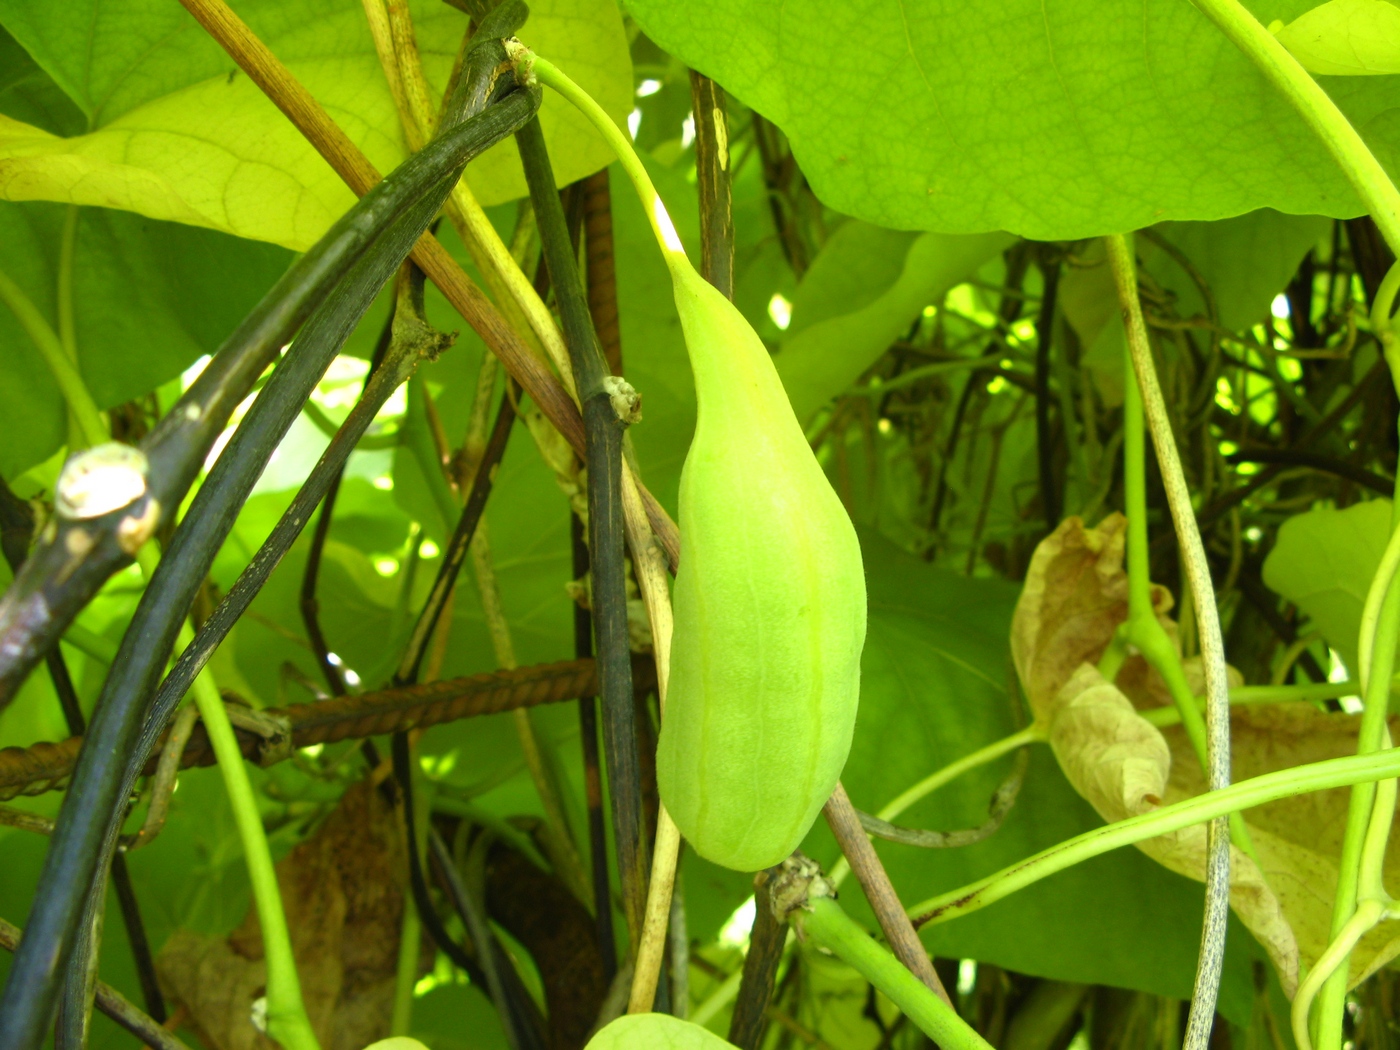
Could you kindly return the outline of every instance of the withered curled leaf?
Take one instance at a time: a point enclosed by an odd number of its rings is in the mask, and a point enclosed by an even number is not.
[[[1163,680],[1139,655],[1129,656],[1110,683],[1096,665],[1127,613],[1127,577],[1123,567],[1126,519],[1116,513],[1091,530],[1075,517],[1067,520],[1037,548],[1012,625],[1012,650],[1022,685],[1068,780],[1105,820],[1118,821],[1202,793],[1206,785],[1196,757],[1180,725],[1158,730],[1137,712],[1172,703]],[[1340,789],[1277,801],[1247,812],[1244,818],[1260,863],[1233,849],[1231,906],[1272,958],[1286,992],[1293,994],[1301,965],[1312,965],[1327,943],[1348,791]],[[1299,704],[1237,707],[1232,711],[1233,777],[1242,779],[1300,764],[1355,753],[1357,719]],[[1138,848],[1171,870],[1204,881],[1207,830],[1201,825],[1143,842]],[[1384,926],[1364,938],[1352,958],[1351,982],[1357,983],[1400,953],[1400,937]],[[1153,585],[1153,606],[1172,639],[1177,637],[1169,591]],[[1186,675],[1197,693],[1204,691],[1199,659],[1185,661]],[[1400,863],[1400,853],[1393,839],[1387,867]],[[1232,668],[1232,685],[1243,684]]]

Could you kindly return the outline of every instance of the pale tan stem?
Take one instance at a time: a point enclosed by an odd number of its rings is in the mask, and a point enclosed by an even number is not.
[[[430,137],[436,121],[408,7],[400,0],[363,0],[378,57],[392,92],[409,148],[417,152]],[[510,325],[538,350],[540,340],[534,340],[508,275],[516,275],[529,286],[521,270],[464,181],[457,184],[445,210],[472,257]],[[519,709],[512,714],[524,757],[543,807],[553,843],[558,874],[572,893],[587,905],[592,898],[556,785],[552,778],[529,712]],[[487,524],[484,518],[479,522],[470,549],[486,623],[498,665],[511,670],[517,666],[510,629],[502,608],[490,550]],[[453,480],[460,495],[466,493],[484,447],[489,410],[496,377],[496,360],[489,355],[483,362],[459,471]],[[555,353],[549,348],[556,367],[560,367],[565,389],[574,394],[566,352]]]
[[[494,654],[498,665],[506,670],[518,667],[509,626],[503,610],[490,549],[489,534],[484,516],[477,524],[470,551],[484,615]]]
[[[151,801],[141,828],[125,847],[127,853],[150,842],[162,829],[167,817],[170,799],[173,794],[181,759],[198,717],[198,708],[190,703],[181,710],[175,721],[161,755],[152,787]]]
[[[558,371],[566,391],[576,396],[567,348],[551,314],[487,216],[464,178],[456,185],[444,211],[484,279],[492,295],[509,322],[535,350],[543,350]],[[376,34],[376,47],[390,84],[400,83],[403,102],[399,110],[411,150],[418,150],[430,136],[436,119],[417,47],[410,13],[404,0],[388,0],[386,11],[383,0],[364,0],[367,9],[376,5],[384,21],[383,32],[389,35],[387,59]]]
[[[652,529],[633,469],[622,471],[622,489],[624,521],[628,543],[632,553],[634,571],[651,626],[659,695],[663,716],[669,681],[669,654],[674,626],[667,574],[666,556]]]
[[[435,627],[428,657],[422,677],[423,682],[432,682],[439,680],[445,659],[452,626],[456,594],[455,590],[446,597],[438,622]]]
[[[624,520],[636,577],[651,627],[660,703],[663,719],[669,680],[669,658],[673,624],[665,557],[651,529],[632,471],[622,471]],[[643,931],[638,949],[628,1009],[630,1013],[651,1011],[667,942],[666,936],[680,845],[680,833],[664,805],[660,807]]]
[[[420,141],[418,148],[433,135],[436,124],[436,108],[431,100],[428,85],[422,73],[421,61],[411,16],[404,0],[387,0],[385,7],[392,40],[391,46],[409,112],[417,129]]]
[[[1213,791],[1230,786],[1230,734],[1229,689],[1223,638],[1211,573],[1161,388],[1157,377],[1138,292],[1137,271],[1131,236],[1113,235],[1105,239],[1119,298],[1129,349],[1141,395],[1196,613],[1207,697],[1208,759],[1208,788]],[[1219,989],[1229,904],[1230,859],[1227,821],[1221,817],[1208,827],[1207,894],[1205,926],[1185,1044],[1188,1050],[1201,1050],[1209,1039]]]
[[[637,954],[628,1007],[628,1013],[647,1013],[653,1009],[660,972],[667,944],[667,932],[680,844],[680,833],[663,804],[659,811],[651,874],[643,930]]]
[[[375,48],[405,134],[405,139],[411,151],[416,151],[422,147],[422,139],[404,90],[403,82],[398,70],[391,27],[383,0],[362,0],[362,4]]]

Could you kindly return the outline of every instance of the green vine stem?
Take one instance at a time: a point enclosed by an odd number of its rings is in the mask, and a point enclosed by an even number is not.
[[[60,341],[70,361],[78,368],[78,362],[73,285],[77,237],[80,213],[80,207],[71,203],[66,209],[64,223],[61,235],[56,288],[56,306]],[[81,429],[75,417],[70,411],[68,421],[68,443],[71,450],[76,450],[88,443],[81,441]]]
[[[942,922],[976,911],[1044,878],[1109,851],[1287,797],[1334,788],[1393,778],[1400,774],[1400,751],[1392,749],[1302,765],[1270,773],[1083,833],[977,881],[919,903],[909,910],[917,925]]]
[[[1327,148],[1360,197],[1392,251],[1400,256],[1400,195],[1383,168],[1334,102],[1289,52],[1238,0],[1194,0],[1196,6],[1249,58],[1292,105]]]
[[[1340,1050],[1341,1024],[1349,978],[1351,944],[1344,943],[1361,912],[1370,913],[1369,901],[1387,899],[1382,881],[1385,846],[1396,807],[1393,784],[1380,791],[1374,784],[1360,784],[1352,790],[1334,900],[1331,933],[1333,941],[1324,957],[1334,966],[1318,994],[1317,1041],[1324,1050]],[[1359,641],[1359,652],[1364,708],[1358,739],[1358,755],[1391,748],[1386,722],[1400,626],[1400,587],[1393,586],[1400,563],[1400,528],[1393,528],[1396,502],[1392,509],[1393,532],[1367,593]],[[1295,999],[1295,1015],[1300,1010],[1305,1023],[1310,1002],[1296,1003],[1302,996],[1302,989]],[[1385,916],[1377,915],[1371,926]],[[1335,954],[1332,949],[1345,944]],[[1315,971],[1323,967],[1320,959]]]
[[[1391,266],[1378,289],[1372,305],[1370,316],[1372,331],[1380,343],[1393,378],[1400,374],[1400,364],[1395,359],[1397,341],[1394,330],[1392,314],[1397,293],[1400,293],[1400,260]]]
[[[405,891],[403,895],[403,914],[398,958],[396,968],[394,1001],[389,1034],[393,1036],[407,1036],[411,1034],[414,994],[417,982],[422,943],[423,925],[413,893]],[[426,852],[431,824],[431,816],[438,803],[437,785],[424,776],[410,741],[410,754],[414,757],[408,769],[414,785],[411,812],[405,815],[414,823],[414,840],[420,866],[426,865]]]
[[[1104,238],[1134,372],[1162,478],[1182,561],[1183,574],[1189,585],[1201,648],[1201,667],[1205,674],[1205,721],[1208,749],[1205,783],[1210,791],[1221,791],[1232,780],[1229,735],[1229,674],[1225,664],[1225,642],[1215,598],[1215,586],[1179,452],[1158,379],[1138,291],[1137,266],[1131,235],[1115,234]],[[1188,1050],[1203,1050],[1210,1040],[1225,954],[1225,929],[1229,919],[1229,819],[1211,821],[1205,848],[1205,914],[1201,928],[1201,949],[1183,1046]]]
[[[89,445],[97,445],[109,440],[108,427],[85,385],[74,361],[69,355],[60,338],[32,301],[8,275],[0,270],[0,299],[16,317],[40,353],[57,382],[81,437]]]
[[[916,1026],[945,1050],[992,1050],[991,1046],[946,1003],[927,987],[890,953],[881,947],[829,896],[813,896],[791,913],[790,921],[801,936],[830,951],[858,972],[896,1004]]]
[[[268,1030],[289,1050],[320,1050],[303,1004],[285,917],[265,831],[240,748],[213,674],[206,666],[195,679],[192,690],[219,765],[242,844],[265,943],[267,963]],[[110,440],[108,428],[63,341],[19,287],[0,271],[0,298],[16,315],[54,374],[84,442],[96,446]],[[160,556],[149,542],[138,550],[136,559],[144,579],[151,579]],[[180,628],[176,647],[182,651],[193,641],[194,633],[187,619]]]
[[[1151,596],[1146,483],[1146,427],[1142,399],[1136,383],[1129,381],[1124,384],[1123,432],[1125,505],[1127,520],[1128,617],[1123,626],[1125,640],[1137,648],[1148,662],[1163,678],[1180,715],[1188,737],[1203,770],[1208,769],[1207,732],[1204,717],[1196,707],[1176,650],[1156,615]],[[1124,345],[1124,375],[1133,375],[1131,351]]]
[[[255,904],[263,936],[266,965],[267,1031],[287,1050],[320,1050],[304,1006],[293,952],[273,862],[258,807],[237,740],[218,691],[200,686],[207,678],[202,674],[194,684],[195,699],[217,759],[244,851]],[[190,630],[187,623],[181,633],[181,646],[189,643],[183,636]]]
[[[1317,702],[1349,696],[1358,692],[1358,684],[1352,681],[1312,683],[1300,685],[1273,685],[1232,687],[1229,696],[1231,706],[1292,702]],[[1179,724],[1181,712],[1175,707],[1162,707],[1138,712],[1140,717],[1159,728]],[[1195,703],[1198,708],[1204,704],[1204,697],[1195,697]]]
[[[1197,4],[1294,107],[1329,151],[1357,192],[1392,251],[1400,256],[1400,192],[1339,108],[1288,51],[1236,0],[1196,0]],[[1368,826],[1373,821],[1374,787],[1353,789],[1341,859],[1332,925],[1335,946],[1349,928],[1359,893],[1360,857]],[[1336,969],[1320,993],[1318,1025],[1319,1043],[1326,1050],[1339,1047],[1349,964],[1349,946],[1339,954]],[[1400,379],[1400,361],[1396,360],[1389,313],[1400,281],[1400,273],[1393,266],[1376,297],[1372,319],[1394,379]],[[1383,723],[1390,675],[1374,675],[1366,692],[1366,715],[1358,751],[1379,745],[1371,723]],[[1379,617],[1387,633],[1382,648],[1391,654],[1384,662],[1393,666],[1396,621],[1386,615],[1400,600],[1387,594]],[[1390,581],[1381,582],[1379,572],[1371,593],[1389,588]],[[1372,692],[1379,696],[1380,708],[1373,716]],[[1376,671],[1380,662],[1372,666],[1363,660],[1361,667]]]
[[[674,225],[642,162],[631,143],[599,104],[555,65],[519,44],[507,42],[507,49],[517,66],[518,72],[526,78],[533,76],[541,83],[555,90],[582,113],[607,142],[634,186],[644,208],[668,266],[691,266]]]
[[[1309,1026],[1310,1010],[1320,988],[1337,972],[1345,973],[1350,953],[1358,941],[1378,923],[1387,917],[1387,907],[1381,900],[1367,899],[1357,908],[1351,918],[1335,936],[1297,990],[1290,1011],[1291,1026],[1298,1050],[1314,1050]]]
[[[1195,611],[1207,697],[1206,716],[1208,746],[1207,785],[1212,793],[1226,788],[1231,780],[1229,690],[1223,638],[1209,563],[1157,374],[1139,296],[1136,263],[1130,235],[1110,235],[1105,240],[1136,382],[1140,394],[1179,546],[1181,565]],[[1207,828],[1206,895],[1201,947],[1184,1042],[1185,1050],[1203,1050],[1210,1040],[1220,983],[1229,910],[1230,864],[1229,822],[1223,818]]]
[[[1123,432],[1125,501],[1127,513],[1127,551],[1129,594],[1129,614],[1123,626],[1124,640],[1136,647],[1164,681],[1203,772],[1210,773],[1206,721],[1187,680],[1179,653],[1158,618],[1152,604],[1146,485],[1146,427],[1142,395],[1135,382],[1125,383]],[[1236,846],[1259,862],[1241,814],[1230,814],[1230,837]],[[1131,350],[1125,347],[1124,361],[1125,375],[1132,375],[1134,367]]]

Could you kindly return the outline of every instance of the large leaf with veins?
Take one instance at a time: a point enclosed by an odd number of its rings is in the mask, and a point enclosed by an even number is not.
[[[1218,219],[1265,207],[1296,214],[1359,215],[1364,209],[1328,155],[1292,109],[1205,16],[1184,0],[1062,0],[876,1],[856,5],[837,0],[716,0],[703,4],[628,0],[628,10],[659,45],[710,76],[785,130],[803,172],[826,205],[882,226],[956,233],[1005,229],[1039,240],[1075,239],[1147,226],[1166,219]],[[1379,145],[1383,163],[1400,139],[1395,80],[1385,77],[1323,79],[1359,131]],[[1260,18],[1289,20],[1313,5],[1309,0],[1253,0],[1249,5]]]

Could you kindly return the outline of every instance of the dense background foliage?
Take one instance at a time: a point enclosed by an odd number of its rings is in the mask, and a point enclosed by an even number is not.
[[[1349,187],[1295,115],[1187,2],[1151,0],[1130,18],[1110,2],[907,5],[716,3],[558,0],[536,4],[522,39],[578,77],[631,131],[693,257],[698,258],[691,65],[728,88],[737,304],[769,344],[814,448],[861,532],[871,602],[859,725],[843,780],[856,805],[874,811],[928,773],[1013,731],[1027,720],[1007,651],[1011,613],[1034,548],[1065,515],[1097,521],[1121,506],[1122,332],[1098,234],[1135,227],[1161,375],[1215,573],[1231,662],[1250,683],[1345,677],[1366,585],[1386,537],[1385,515],[1290,532],[1288,557],[1271,558],[1283,523],[1312,509],[1349,508],[1388,494],[1396,467],[1395,398],[1364,315],[1390,257]],[[0,27],[0,267],[58,328],[60,273],[71,273],[73,338],[82,375],[120,438],[140,437],[259,296],[353,198],[173,0],[53,5],[2,0]],[[1128,849],[1079,866],[987,910],[932,930],[926,939],[968,1017],[1005,1048],[1172,1046],[1198,949],[1201,888]],[[352,457],[325,548],[319,591],[322,627],[351,684],[373,689],[388,680],[452,523],[406,436],[431,424],[460,446],[485,348],[430,287],[429,319],[461,339],[382,413],[374,440]],[[696,406],[666,273],[638,202],[614,168],[612,210],[623,371],[645,399],[632,439],[646,481],[671,511]],[[515,431],[486,514],[489,556],[518,664],[573,656],[569,502],[523,426]],[[183,772],[165,831],[129,860],[150,939],[228,935],[248,910],[247,876],[216,771]],[[344,0],[234,5],[385,171],[406,152],[359,6]],[[445,817],[516,849],[546,818],[510,713],[434,727],[419,748]],[[882,845],[881,856],[906,902],[955,887],[1102,822],[1039,747],[1006,824],[983,843],[949,851]],[[196,618],[236,579],[355,399],[389,306],[387,295],[365,320],[267,469],[213,568]],[[213,661],[221,686],[256,707],[313,701],[322,689],[297,602],[311,534],[305,534]],[[21,326],[0,311],[0,472],[18,496],[44,502],[65,456],[69,425],[58,389]],[[780,982],[769,1046],[917,1046],[853,972],[814,953],[798,953]],[[739,965],[750,880],[687,854],[683,866],[693,1010]],[[315,833],[362,768],[342,743],[253,774],[278,856]],[[1254,939],[1233,922],[1220,1007],[1237,1046],[1289,1046],[1280,989]],[[488,1000],[440,955],[419,984],[412,1030],[436,1050],[503,1046]],[[113,578],[78,623],[96,641],[64,652],[89,704],[140,590],[134,568]],[[588,844],[577,708],[564,703],[531,712],[576,842]],[[1400,156],[1400,117],[1393,76],[1322,79],[1386,164]],[[463,573],[441,677],[500,666],[475,574]],[[920,828],[975,827],[1011,757],[964,776],[900,817]],[[0,744],[21,746],[68,736],[49,678],[37,672],[0,719]],[[24,920],[45,846],[40,835],[1,826],[0,916]],[[522,179],[508,142],[468,171],[508,243],[521,213]],[[561,185],[606,162],[604,145],[553,99],[546,125]],[[460,11],[426,1],[412,4],[428,76],[440,87],[466,22]],[[1177,550],[1156,478],[1152,479],[1153,578],[1181,596]],[[1357,994],[1362,1045],[1393,1046],[1382,1019],[1395,987],[1386,970]],[[139,997],[123,927],[113,911],[103,947],[102,978]],[[528,987],[552,986],[560,967],[499,916]],[[489,845],[474,856],[494,912],[520,911],[510,879],[483,872]],[[803,848],[827,866],[839,853],[820,825]],[[1262,21],[1294,18],[1308,2],[1253,4]],[[52,816],[61,798],[54,792],[11,803]],[[102,1019],[93,1046],[132,1045]],[[871,922],[854,884],[842,901]],[[445,222],[438,236],[471,269]],[[1187,656],[1197,647],[1189,618],[1180,629]]]

